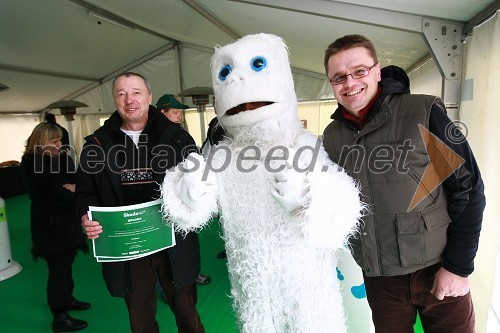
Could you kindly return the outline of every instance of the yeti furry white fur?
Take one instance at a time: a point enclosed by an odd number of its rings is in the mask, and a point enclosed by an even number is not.
[[[226,131],[227,137],[215,147],[195,172],[186,172],[186,162],[167,172],[162,188],[163,212],[177,231],[184,232],[201,229],[215,215],[219,213],[226,248],[233,304],[242,333],[334,333],[346,332],[341,292],[336,270],[337,250],[345,245],[347,237],[355,232],[364,207],[355,181],[331,161],[317,137],[303,128],[298,116],[298,107],[288,57],[288,49],[281,38],[266,33],[246,36],[229,45],[216,48],[211,64],[217,116],[220,124]],[[307,191],[305,201],[293,211],[287,212],[279,205],[271,193],[275,191],[276,175],[271,169],[283,164],[283,160],[268,159],[285,153],[275,147],[284,147],[300,157],[301,165],[312,166],[306,174],[304,187]],[[238,104],[267,101],[273,104],[231,115],[225,113]],[[188,205],[181,194],[186,186],[193,194]],[[251,65],[255,57],[265,58],[264,67],[261,59]],[[228,69],[221,78],[220,71],[225,65]],[[241,171],[256,168],[250,172]]]

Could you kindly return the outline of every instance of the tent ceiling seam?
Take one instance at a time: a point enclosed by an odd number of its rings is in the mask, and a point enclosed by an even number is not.
[[[490,18],[497,14],[497,13],[500,9],[500,0],[496,0],[495,2],[491,4],[485,9],[473,17],[470,21],[466,23],[463,29],[463,36],[468,36],[466,35],[472,34],[472,30],[477,26],[488,20]]]
[[[307,2],[300,0],[269,0],[265,1],[253,0],[227,0],[229,1],[251,5],[264,7],[305,14],[332,19],[351,22],[359,24],[375,26],[413,33],[423,34],[421,27],[421,23],[424,17],[452,23],[466,23],[462,21],[451,20],[438,17],[418,15],[404,12],[342,2],[330,0],[329,1],[309,0]],[[336,13],[334,15],[329,13]]]
[[[154,51],[147,55],[136,60],[131,63],[116,70],[102,78],[97,81],[99,82],[94,83],[79,90],[63,98],[63,100],[69,99],[73,99],[106,82],[116,77],[116,75],[120,74],[129,70],[165,52],[170,50],[180,43],[176,42],[178,43],[173,43],[175,44],[170,43]]]
[[[235,32],[221,21],[212,13],[196,1],[194,0],[184,0],[182,1],[192,8],[198,13],[204,17],[218,28],[227,34],[235,40],[241,38],[241,36]]]
[[[0,64],[0,69],[5,70],[25,73],[36,74],[40,75],[56,77],[61,78],[81,80],[88,81],[99,81],[99,78],[78,75],[65,73],[55,72],[37,69],[17,66],[12,66],[8,65]]]
[[[165,35],[152,30],[120,16],[106,10],[102,8],[88,3],[88,2],[81,0],[68,0],[89,10],[97,13],[102,16],[106,17],[125,25],[141,31],[156,37],[167,40],[173,43],[179,42],[172,38]]]

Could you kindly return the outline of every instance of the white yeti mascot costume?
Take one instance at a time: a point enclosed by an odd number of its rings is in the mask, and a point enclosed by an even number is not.
[[[203,227],[214,214],[220,213],[227,255],[233,303],[242,333],[340,333],[346,331],[341,295],[336,269],[336,250],[343,247],[347,236],[354,232],[364,207],[359,198],[359,190],[353,180],[338,166],[332,163],[318,138],[303,128],[298,118],[298,108],[288,56],[288,50],[282,39],[274,35],[258,34],[246,36],[229,45],[216,48],[211,65],[217,117],[228,136],[213,148],[206,161],[199,155],[193,153],[182,163],[168,172],[162,186],[163,210],[167,219],[178,231],[185,232]]]

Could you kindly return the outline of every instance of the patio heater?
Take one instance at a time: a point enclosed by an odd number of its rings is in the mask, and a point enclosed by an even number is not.
[[[0,197],[0,281],[5,280],[17,274],[22,270],[22,266],[14,260],[13,260],[12,256],[8,226],[5,204],[4,199]]]
[[[0,84],[0,92],[2,92],[10,89],[8,86],[1,83]]]
[[[67,127],[69,139],[69,145],[74,148],[73,139],[73,133],[72,122],[76,113],[76,108],[81,107],[88,107],[88,105],[84,103],[78,101],[70,100],[63,100],[52,103],[45,108],[47,109],[60,109],[61,115],[63,115],[67,123]],[[75,159],[74,149],[71,149],[70,153],[72,158]]]
[[[192,101],[194,105],[196,105],[200,120],[200,124],[201,138],[202,142],[204,142],[206,137],[205,122],[205,114],[206,106],[209,102],[209,95],[213,95],[213,89],[210,87],[201,87],[195,86],[197,87],[189,88],[178,94],[178,96],[185,97],[192,97]]]
[[[45,108],[48,109],[60,109],[61,114],[64,116],[69,126],[69,122],[74,120],[73,116],[76,114],[76,108],[81,107],[88,107],[88,105],[84,103],[78,101],[70,100],[62,100],[51,104]]]

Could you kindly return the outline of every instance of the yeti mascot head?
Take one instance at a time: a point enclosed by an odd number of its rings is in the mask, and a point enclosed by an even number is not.
[[[285,138],[292,138],[302,126],[298,118],[297,101],[288,56],[288,50],[283,40],[278,35],[262,34],[248,35],[231,44],[221,47],[217,47],[211,61],[211,69],[215,100],[215,108],[220,125],[225,129],[229,138],[235,141],[255,141],[266,144],[271,144],[279,141],[282,145]]]

